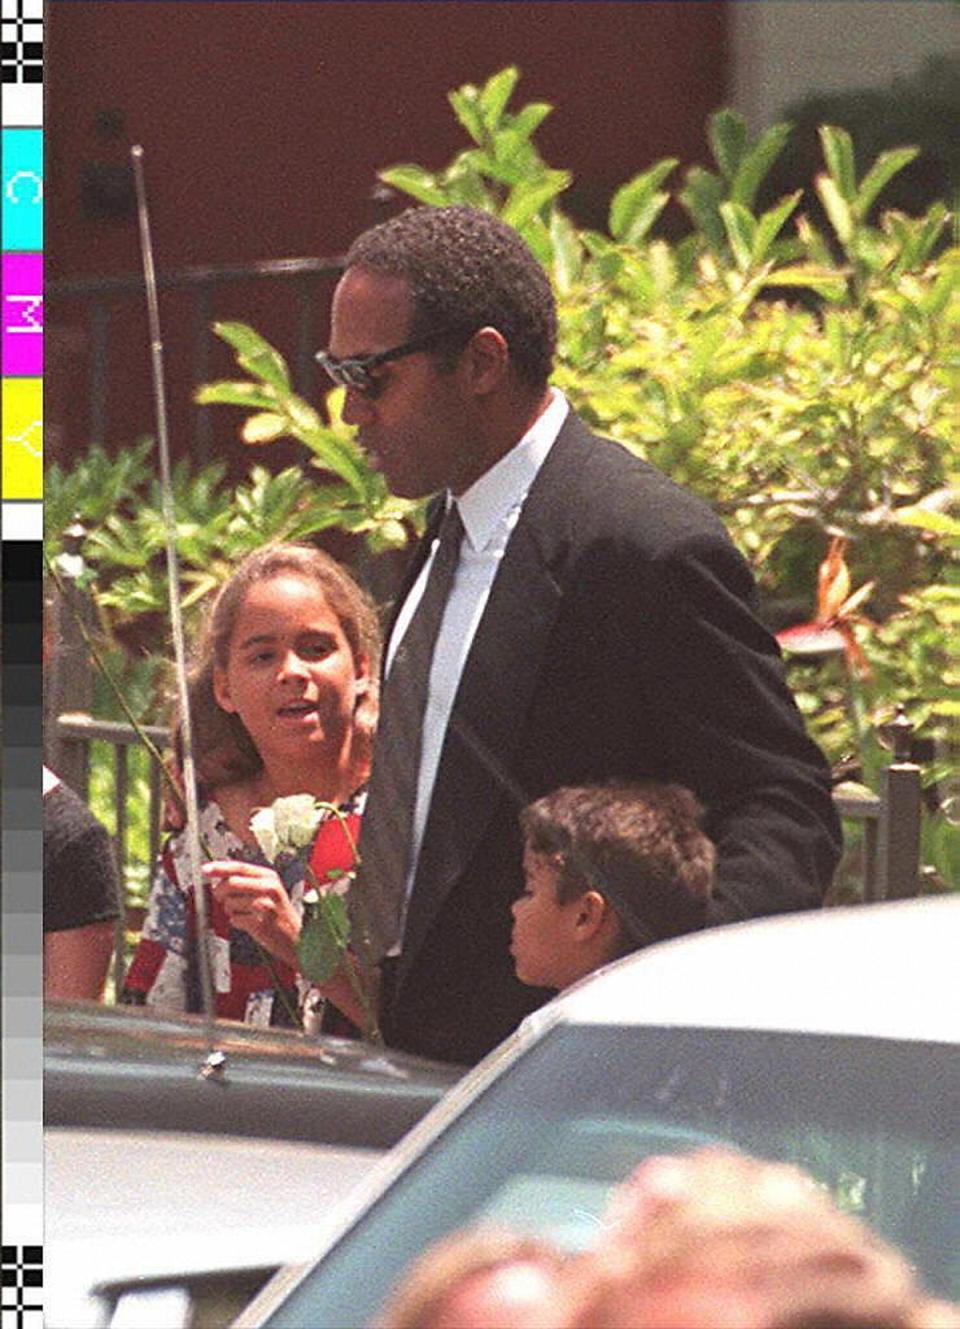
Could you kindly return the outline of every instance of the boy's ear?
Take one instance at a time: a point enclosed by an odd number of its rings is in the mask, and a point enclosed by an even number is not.
[[[611,906],[601,893],[593,889],[585,891],[577,900],[574,926],[579,939],[583,941],[591,940],[603,926],[611,911]]]

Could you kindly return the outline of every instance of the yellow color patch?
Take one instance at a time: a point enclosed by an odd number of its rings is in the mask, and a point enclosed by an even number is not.
[[[20,499],[41,500],[43,491],[42,468],[42,378],[9,379],[3,380],[2,425],[2,492],[4,500]]]

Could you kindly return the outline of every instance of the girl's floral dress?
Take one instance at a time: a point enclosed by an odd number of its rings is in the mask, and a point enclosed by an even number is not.
[[[187,839],[181,830],[168,838],[158,858],[142,934],[125,980],[122,1001],[160,1010],[198,1012],[202,1009],[196,950],[196,912],[193,886],[180,884],[189,880]],[[267,954],[246,931],[231,927],[225,912],[205,883],[216,1016],[258,1025],[295,1025],[295,1013],[309,996],[309,987],[289,965]],[[229,828],[215,799],[204,795],[200,804],[200,837],[209,859],[234,859],[275,866],[299,915],[302,911],[307,852],[285,856],[280,864],[271,865],[258,848],[241,841]],[[330,812],[321,823],[309,853],[309,864],[321,884],[333,870],[347,872],[354,866],[352,851],[340,820]],[[365,791],[358,791],[341,807],[353,844],[357,843]],[[334,1020],[331,1032],[349,1032]]]

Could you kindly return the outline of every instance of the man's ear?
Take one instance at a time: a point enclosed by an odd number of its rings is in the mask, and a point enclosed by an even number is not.
[[[465,351],[464,360],[469,376],[469,386],[476,395],[486,395],[501,386],[509,374],[510,366],[509,348],[504,336],[495,328],[486,326],[475,332]]]
[[[603,927],[611,912],[611,907],[603,895],[595,890],[588,890],[575,901],[576,911],[574,921],[574,926],[578,939],[582,941],[592,940]]]
[[[212,688],[214,697],[217,703],[226,713],[236,713],[236,707],[232,701],[226,671],[215,665],[212,675]]]

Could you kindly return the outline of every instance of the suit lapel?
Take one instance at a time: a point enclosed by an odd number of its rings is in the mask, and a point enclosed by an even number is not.
[[[401,981],[449,892],[475,850],[498,803],[506,796],[520,809],[531,793],[519,787],[514,774],[517,748],[541,672],[543,655],[562,599],[556,564],[569,544],[563,526],[565,506],[556,501],[560,493],[575,486],[583,442],[590,436],[571,414],[537,476],[505,552],[467,660],[450,717],[419,858],[417,874],[406,924],[400,975]]]

